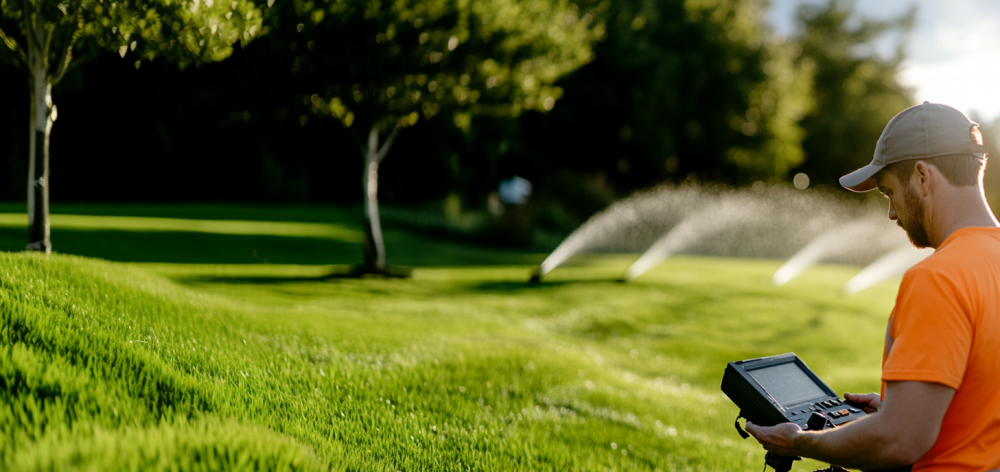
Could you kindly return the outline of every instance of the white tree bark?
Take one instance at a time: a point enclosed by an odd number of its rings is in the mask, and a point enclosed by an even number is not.
[[[27,59],[32,81],[31,94],[31,108],[29,134],[28,211],[29,240],[27,250],[43,251],[47,254],[51,253],[49,211],[49,139],[52,126],[56,118],[56,110],[51,97],[52,86],[47,73],[47,52],[48,44],[40,29],[36,29],[27,42]]]
[[[396,127],[383,144],[379,147],[379,129],[374,125],[369,132],[368,146],[365,153],[365,165],[363,173],[364,205],[366,224],[365,262],[366,270],[373,272],[384,272],[386,267],[385,247],[379,214],[378,201],[378,171],[380,163],[385,157],[393,142],[398,134],[400,128]]]

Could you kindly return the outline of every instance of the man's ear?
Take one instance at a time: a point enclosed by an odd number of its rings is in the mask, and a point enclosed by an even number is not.
[[[936,169],[924,161],[919,160],[914,163],[914,171],[912,179],[916,179],[921,191],[922,196],[927,197],[934,185],[937,174]]]

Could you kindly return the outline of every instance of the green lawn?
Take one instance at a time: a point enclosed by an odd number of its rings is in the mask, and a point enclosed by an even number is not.
[[[360,259],[356,222],[351,212],[318,209],[78,206],[54,209],[53,242],[60,253],[49,257],[19,253],[0,253],[0,469],[8,470],[720,470],[760,470],[764,454],[752,440],[742,441],[732,427],[737,411],[718,389],[727,361],[795,351],[837,391],[876,391],[884,323],[892,304],[895,280],[847,298],[837,290],[858,268],[821,265],[780,289],[768,283],[781,261],[678,257],[629,284],[615,282],[635,256],[580,256],[538,285],[526,284],[530,268],[545,256],[531,250],[493,249],[433,240],[388,226],[389,262],[417,267],[411,280],[327,279],[324,274]],[[24,231],[11,216],[0,215],[0,250],[22,248]],[[794,470],[814,470],[820,463],[797,463]]]

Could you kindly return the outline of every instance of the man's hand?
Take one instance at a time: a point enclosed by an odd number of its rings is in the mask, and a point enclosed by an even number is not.
[[[876,393],[862,394],[845,393],[844,398],[850,401],[861,405],[862,410],[867,414],[877,413],[881,404],[881,395]]]
[[[783,456],[792,457],[801,455],[794,450],[794,438],[802,432],[801,428],[797,424],[791,423],[784,423],[769,427],[758,426],[747,420],[745,430],[756,438],[766,450],[771,451]]]
[[[757,439],[765,449],[783,456],[801,456],[856,469],[885,470],[912,464],[921,458],[936,442],[944,416],[955,392],[951,387],[937,383],[913,381],[886,382],[885,401],[879,401],[878,394],[846,395],[849,400],[867,405],[864,411],[878,412],[832,429],[820,431],[803,431],[795,424],[785,423],[770,427],[761,427],[748,421],[745,429]]]

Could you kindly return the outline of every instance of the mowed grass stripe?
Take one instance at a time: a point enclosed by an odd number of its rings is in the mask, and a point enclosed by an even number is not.
[[[213,220],[126,216],[106,216],[55,214],[50,216],[52,228],[92,230],[110,230],[148,232],[190,232],[232,235],[262,235],[327,239],[355,243],[363,242],[363,232],[343,225],[318,223],[269,221],[223,220]],[[25,214],[1,213],[0,218],[0,226],[11,227],[23,227],[27,224]]]

